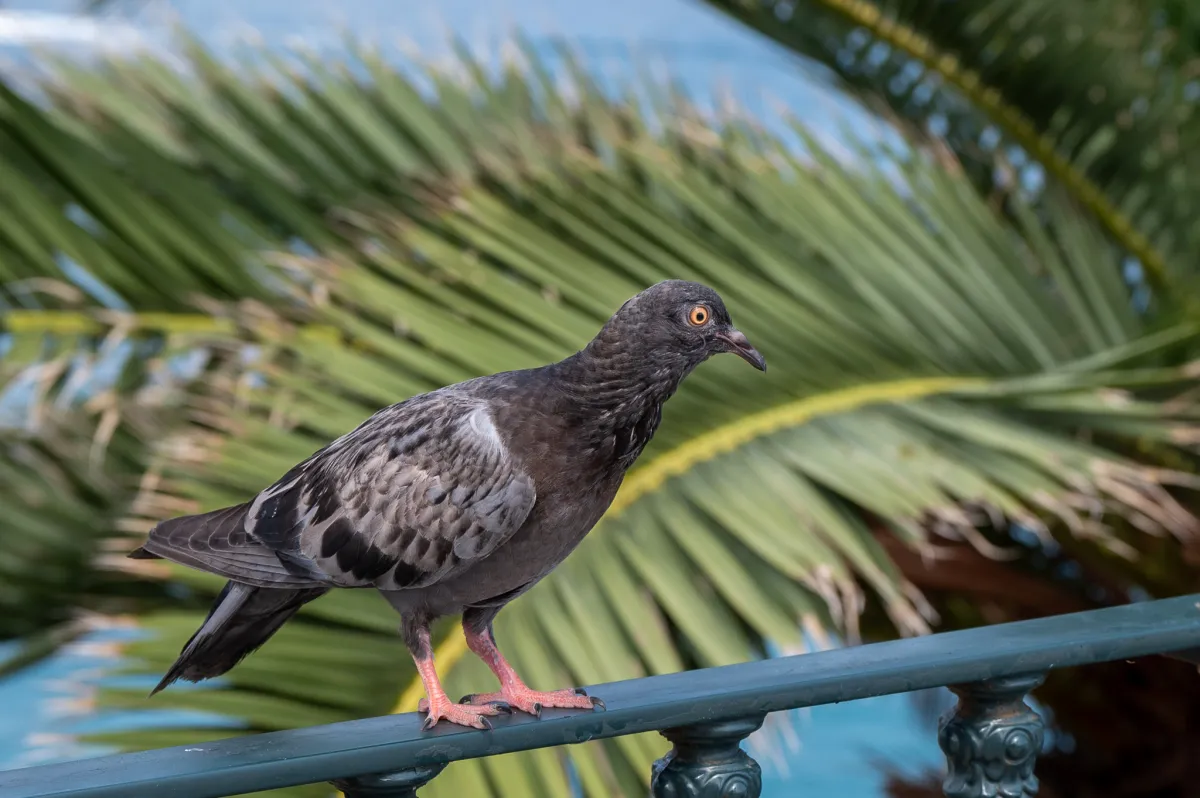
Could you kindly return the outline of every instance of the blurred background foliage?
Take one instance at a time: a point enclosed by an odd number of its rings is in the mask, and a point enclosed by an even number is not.
[[[1195,16],[1183,2],[1116,2],[786,0],[711,4],[824,69],[825,78],[903,133],[903,147],[853,142],[835,154],[795,118],[783,135],[727,106],[705,113],[673,83],[649,79],[606,93],[566,47],[551,63],[520,40],[497,71],[460,46],[454,66],[403,68],[353,40],[340,61],[251,49],[231,65],[184,36],[179,64],[144,56],[84,65],[55,61],[35,83],[0,86],[1,505],[0,635],[25,642],[10,671],[80,633],[95,614],[133,620],[146,635],[124,648],[135,674],[160,674],[201,619],[219,584],[200,573],[121,558],[156,519],[245,500],[311,452],[387,403],[478,374],[539,364],[575,352],[629,294],[669,276],[711,283],[773,366],[749,391],[735,363],[707,363],[668,406],[662,428],[602,522],[567,563],[499,618],[500,645],[538,687],[585,684],[745,660],[832,634],[850,643],[1082,609],[1196,590],[1197,310],[1194,303]],[[347,591],[316,602],[224,680],[160,694],[152,706],[202,710],[195,726],[110,733],[104,740],[136,749],[413,709],[421,693],[390,609],[373,593]],[[1153,658],[1130,666],[1055,674],[1038,693],[1067,745],[1041,764],[1046,795],[1192,796],[1193,672]],[[589,796],[641,795],[662,740],[644,736],[452,765],[426,795],[563,796],[573,781]],[[491,682],[450,621],[438,631],[438,664],[452,694]],[[103,689],[101,707],[147,710],[143,680]],[[936,785],[896,776],[895,795],[937,795]],[[273,794],[328,795],[322,785]],[[1145,735],[1148,719],[1176,734]]]

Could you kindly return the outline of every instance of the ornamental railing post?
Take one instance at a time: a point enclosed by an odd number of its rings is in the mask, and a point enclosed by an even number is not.
[[[938,741],[947,758],[947,775],[942,787],[946,798],[1029,798],[1038,792],[1038,781],[1034,774],[1034,766],[1044,740],[1044,726],[1041,717],[1025,703],[1028,693],[1042,683],[1045,675],[1037,674],[1001,678],[949,687],[958,697],[958,704],[940,719]]]
[[[660,733],[673,743],[673,749],[654,764],[651,786],[651,798],[759,798],[762,788],[761,770],[757,762],[740,748],[740,742],[762,726],[765,715],[758,714],[740,719],[664,730]]]
[[[331,782],[347,798],[416,798],[418,789],[428,783],[446,767],[445,763],[421,766],[392,773],[377,774],[338,780]]]

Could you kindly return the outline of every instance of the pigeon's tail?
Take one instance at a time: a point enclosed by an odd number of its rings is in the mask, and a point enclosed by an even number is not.
[[[245,532],[249,503],[205,513],[167,520],[154,527],[143,546],[128,556],[137,559],[166,559],[230,579],[217,598],[207,618],[185,646],[180,655],[151,695],[179,679],[195,682],[223,674],[264,643],[306,603],[324,594],[330,587],[303,557],[269,548]]]
[[[231,581],[221,591],[205,621],[184,647],[179,657],[151,693],[153,695],[179,679],[196,682],[223,674],[264,643],[305,604],[324,594],[329,588],[286,589],[258,587]]]

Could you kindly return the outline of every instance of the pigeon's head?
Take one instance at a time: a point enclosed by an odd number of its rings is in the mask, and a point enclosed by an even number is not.
[[[766,371],[765,359],[750,343],[744,334],[735,328],[721,298],[713,289],[698,283],[679,280],[668,280],[652,286],[628,300],[612,320],[626,329],[626,334],[637,336],[648,357],[654,360],[680,361],[691,367],[717,353],[732,353],[740,357],[761,371]]]

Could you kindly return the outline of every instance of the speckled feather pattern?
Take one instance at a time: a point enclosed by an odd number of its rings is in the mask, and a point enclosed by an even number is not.
[[[245,524],[247,532],[266,546],[289,556],[317,580],[323,577],[342,587],[376,587],[382,590],[418,589],[450,576],[491,553],[520,527],[534,506],[536,493],[532,480],[510,454],[495,427],[488,404],[462,389],[442,389],[385,409],[302,464],[258,496],[250,506]]]

